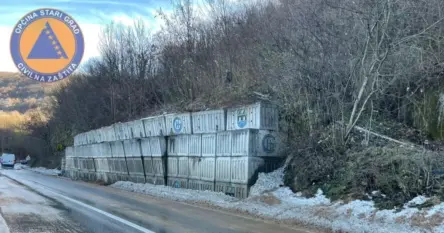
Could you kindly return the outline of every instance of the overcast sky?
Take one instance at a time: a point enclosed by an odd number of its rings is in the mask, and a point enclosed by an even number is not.
[[[80,25],[84,35],[86,47],[83,62],[89,58],[98,55],[97,46],[98,42],[97,38],[101,28],[104,25],[112,21],[116,21],[126,24],[132,24],[134,19],[141,18],[154,30],[159,28],[160,21],[154,17],[157,9],[171,10],[171,0],[72,0],[0,0],[0,36],[0,67],[0,71],[5,71],[16,72],[17,69],[12,61],[9,50],[10,37],[13,28],[19,19],[31,11],[40,8],[56,8],[61,10],[72,16]]]

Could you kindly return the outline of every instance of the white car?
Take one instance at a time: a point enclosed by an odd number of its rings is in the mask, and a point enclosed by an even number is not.
[[[14,154],[3,153],[1,156],[0,161],[2,168],[5,167],[11,167],[13,168],[16,162],[16,158]]]

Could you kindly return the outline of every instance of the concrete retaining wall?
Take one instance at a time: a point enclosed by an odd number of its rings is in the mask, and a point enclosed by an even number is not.
[[[277,109],[272,105],[264,103],[257,103],[241,107],[189,113],[170,114],[145,118],[128,122],[122,122],[109,126],[76,135],[74,141],[74,146],[66,149],[66,159],[65,168],[67,176],[78,179],[91,180],[100,180],[106,183],[111,183],[121,180],[127,180],[135,182],[167,185],[172,187],[216,191],[243,198],[248,196],[249,188],[256,180],[259,172],[270,172],[280,166],[283,158],[279,157],[282,153],[282,145],[277,132],[278,128]]]

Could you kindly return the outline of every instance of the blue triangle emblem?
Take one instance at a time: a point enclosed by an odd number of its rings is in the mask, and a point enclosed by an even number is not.
[[[27,58],[30,59],[68,59],[68,58],[57,37],[53,30],[48,22],[46,22],[45,27],[41,32],[39,36]]]

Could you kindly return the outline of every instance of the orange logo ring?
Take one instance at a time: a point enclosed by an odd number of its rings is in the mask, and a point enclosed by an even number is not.
[[[76,21],[69,15],[62,11],[51,8],[42,8],[30,12],[20,19],[15,26],[11,36],[10,46],[11,54],[13,60],[20,72],[29,78],[42,82],[53,82],[61,80],[71,75],[78,67],[82,59],[84,51],[84,40],[82,32]]]

